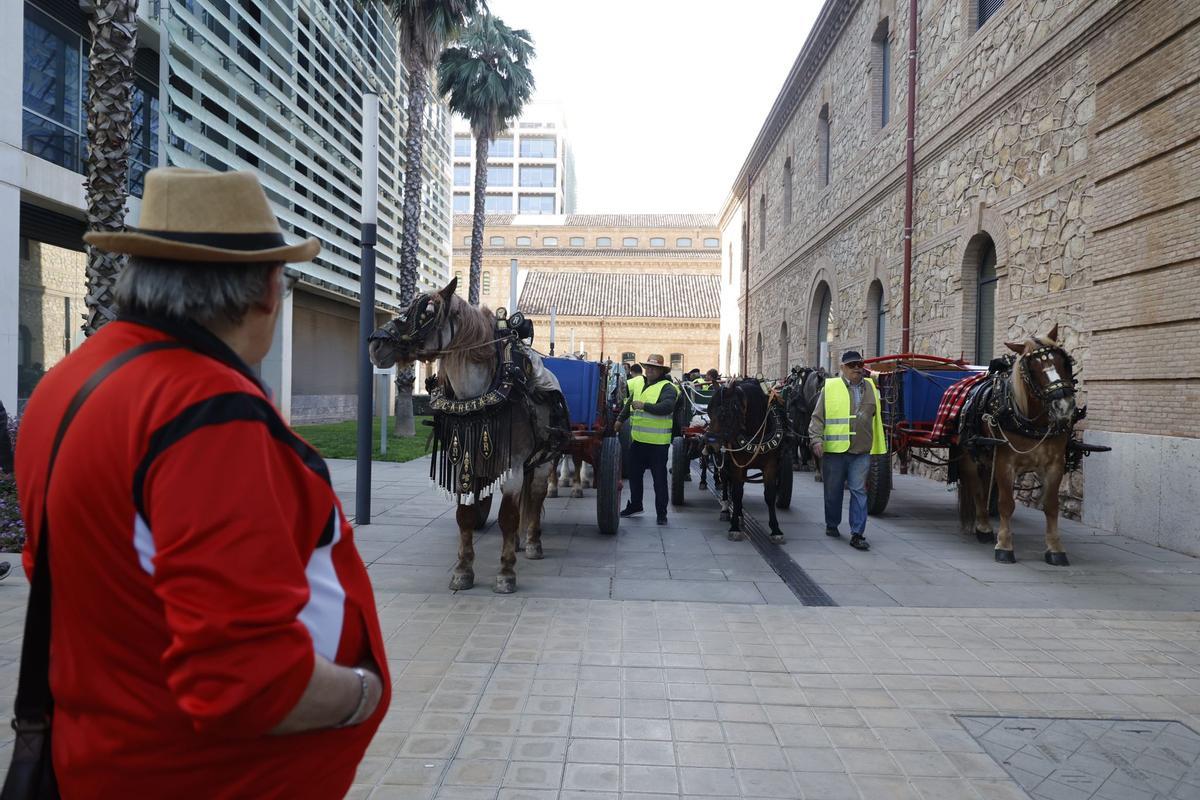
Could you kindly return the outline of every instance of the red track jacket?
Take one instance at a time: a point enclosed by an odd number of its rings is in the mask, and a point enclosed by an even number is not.
[[[390,700],[390,680],[371,587],[322,458],[284,424],[251,371],[222,342],[197,325],[130,319],[111,323],[47,374],[32,396],[22,422],[17,453],[19,497],[29,533],[23,564],[32,572],[51,443],[67,405],[78,388],[108,359],[144,342],[175,339],[185,346],[145,354],[120,367],[84,404],[63,441],[52,476],[49,500],[52,597],[51,685],[55,700],[53,756],[64,798],[342,798]],[[357,727],[284,736],[266,735],[297,703],[311,675],[315,652],[346,666],[372,656],[382,675],[386,695],[371,720]]]

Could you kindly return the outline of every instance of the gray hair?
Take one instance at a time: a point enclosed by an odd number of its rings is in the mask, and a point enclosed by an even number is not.
[[[131,256],[118,278],[114,292],[119,311],[192,320],[204,326],[215,324],[239,324],[249,310],[268,296],[271,273],[280,263],[226,263],[186,262]]]

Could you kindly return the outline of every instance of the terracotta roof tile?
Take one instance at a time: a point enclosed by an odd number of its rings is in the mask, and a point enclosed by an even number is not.
[[[553,305],[558,315],[569,316],[719,319],[720,304],[720,275],[636,274],[583,272],[560,272],[533,270],[526,277],[517,307],[526,315],[548,315]]]

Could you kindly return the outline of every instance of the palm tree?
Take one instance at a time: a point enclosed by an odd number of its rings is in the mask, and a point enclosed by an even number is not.
[[[499,18],[489,13],[475,17],[457,41],[442,53],[438,69],[440,95],[447,96],[450,109],[469,120],[475,140],[476,157],[471,254],[468,299],[472,305],[479,305],[489,141],[511,124],[531,97],[535,82],[529,64],[535,54],[532,39],[526,30],[512,30]]]
[[[400,307],[406,307],[414,296],[418,267],[418,252],[422,174],[423,124],[431,74],[445,45],[457,36],[470,17],[486,9],[486,0],[378,0],[396,23],[402,62],[406,70],[408,83],[402,233],[400,260]],[[410,368],[397,370],[396,428],[399,435],[410,436],[415,434],[412,406],[414,374]]]
[[[132,94],[134,83],[134,63],[137,47],[137,0],[99,0],[87,10],[91,45],[89,64],[87,120],[86,189],[88,230],[121,231],[124,227],[128,187],[129,155],[133,122]],[[89,336],[115,317],[113,289],[126,257],[103,252],[88,246],[86,307],[88,311],[83,330]]]

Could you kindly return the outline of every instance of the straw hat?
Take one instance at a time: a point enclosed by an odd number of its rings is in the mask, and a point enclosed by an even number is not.
[[[282,231],[256,174],[248,171],[218,172],[177,168],[151,169],[146,175],[139,228],[123,232],[88,232],[83,236],[86,242],[105,251],[162,259],[198,262],[306,262],[320,252],[320,241],[314,238],[293,245],[286,244]]]
[[[665,360],[662,354],[652,354],[647,357],[645,361],[641,361],[642,366],[653,366],[662,368],[666,368]]]

